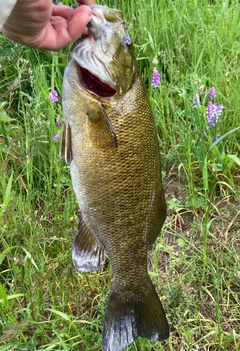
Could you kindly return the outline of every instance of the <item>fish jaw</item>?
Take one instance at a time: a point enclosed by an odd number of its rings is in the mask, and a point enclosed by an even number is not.
[[[89,31],[91,35],[81,37],[75,44],[71,52],[72,57],[84,72],[90,72],[89,76],[94,80],[94,77],[104,85],[108,86],[117,93],[121,95],[125,93],[131,88],[133,80],[133,75],[137,72],[136,64],[133,53],[132,44],[129,34],[123,21],[121,11],[110,9],[105,6],[92,5],[92,16],[88,25]],[[85,88],[91,91],[87,84],[85,84]],[[113,95],[112,91],[109,96]]]

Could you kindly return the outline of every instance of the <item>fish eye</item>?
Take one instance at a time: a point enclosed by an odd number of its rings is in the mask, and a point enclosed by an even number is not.
[[[132,41],[130,37],[129,36],[125,36],[123,39],[123,43],[128,46],[131,47],[132,45]]]

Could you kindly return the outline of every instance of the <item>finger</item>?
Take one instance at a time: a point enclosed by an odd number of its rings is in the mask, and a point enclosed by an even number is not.
[[[77,8],[71,18],[67,21],[62,18],[55,16],[54,20],[52,19],[49,25],[42,34],[42,38],[33,46],[46,50],[50,50],[57,51],[78,39],[82,34],[87,24],[90,20],[91,16],[82,9],[77,11]]]
[[[66,19],[74,12],[74,9],[68,6],[62,5],[52,5],[52,16],[58,16],[62,17]]]
[[[92,13],[92,11],[90,7],[85,5],[81,5],[83,6],[80,6],[71,12],[70,16],[68,18],[68,22],[72,21],[73,18],[81,14],[81,13],[85,13],[90,17]]]
[[[55,16],[60,16],[66,19],[74,12],[74,9],[68,6],[62,5],[53,5],[52,8],[52,15]],[[94,0],[84,0],[86,1],[81,1],[81,4],[87,4],[85,5],[94,4],[97,2]],[[91,13],[91,9],[90,11],[88,7],[87,10],[85,6],[81,6],[81,8],[85,7],[85,12],[90,13]],[[80,0],[78,1],[80,4]],[[78,9],[79,11],[79,8]]]

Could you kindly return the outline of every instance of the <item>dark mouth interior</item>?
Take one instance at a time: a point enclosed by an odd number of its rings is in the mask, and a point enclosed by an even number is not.
[[[106,84],[100,81],[99,79],[86,69],[79,66],[80,68],[82,79],[87,89],[98,95],[102,97],[109,97],[113,96],[116,92],[116,90],[115,90]]]

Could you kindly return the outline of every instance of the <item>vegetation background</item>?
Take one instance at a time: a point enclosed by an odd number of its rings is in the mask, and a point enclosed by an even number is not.
[[[149,254],[149,271],[166,311],[171,330],[171,339],[160,343],[138,338],[128,349],[129,351],[192,350],[240,350],[240,199],[239,194],[240,184],[239,161],[240,121],[239,87],[240,79],[240,1],[155,0],[117,1],[105,0],[98,3],[122,9],[133,40],[141,72],[147,88],[154,112],[162,158],[163,179],[168,207],[168,216],[161,235]],[[70,252],[76,229],[78,208],[70,180],[69,169],[59,157],[59,140],[56,136],[61,130],[60,123],[63,119],[61,100],[63,72],[69,60],[68,48],[57,53],[40,51],[23,47],[8,40],[0,33],[0,233],[0,351],[15,350],[69,350],[100,350],[104,311],[111,278],[111,267],[107,266],[101,272],[84,275],[73,271]],[[209,101],[224,107],[218,121],[210,130],[207,116]],[[152,74],[154,67],[161,74],[160,87],[152,87]],[[49,101],[50,88],[58,91],[59,101],[54,103]],[[214,87],[217,96],[210,99],[209,92]]]

